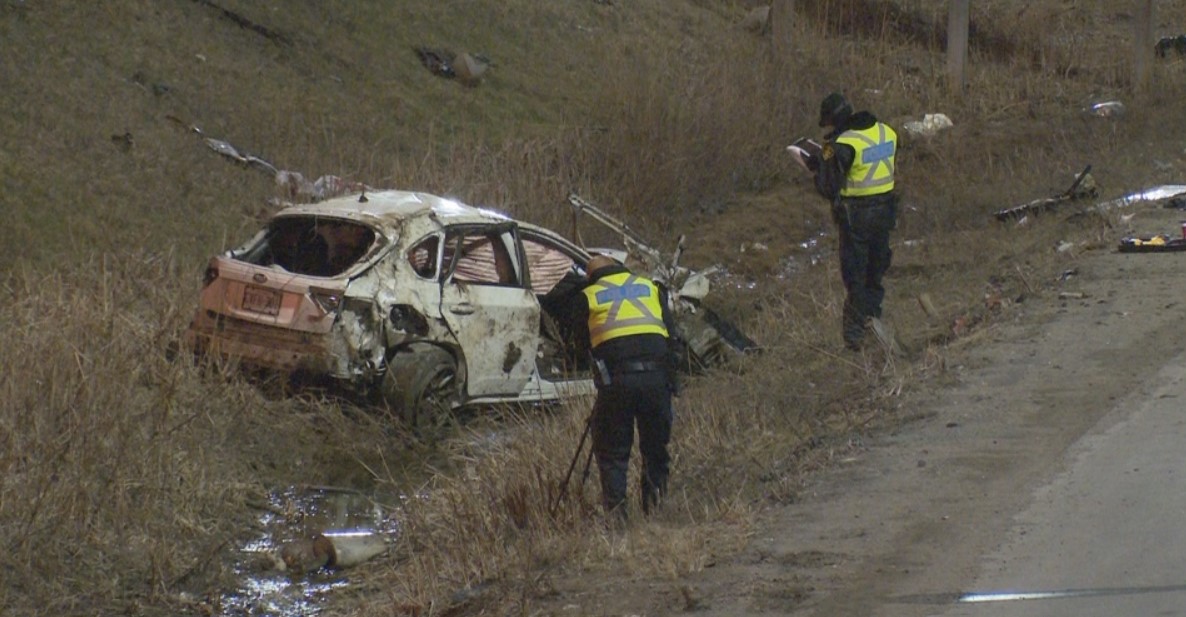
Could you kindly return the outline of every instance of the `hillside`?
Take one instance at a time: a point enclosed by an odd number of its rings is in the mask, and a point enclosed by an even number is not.
[[[627,610],[654,588],[675,589],[743,551],[820,470],[856,440],[898,429],[915,417],[903,402],[954,382],[952,368],[997,325],[1019,319],[1027,300],[1054,296],[1061,276],[1131,231],[1161,233],[1164,219],[1091,210],[1092,201],[1067,203],[1054,214],[1001,225],[993,212],[1060,193],[1089,164],[1102,201],[1186,178],[1186,58],[1173,53],[1153,61],[1152,89],[1136,93],[1129,78],[1134,14],[1109,2],[995,0],[975,3],[967,90],[957,97],[945,86],[942,0],[830,0],[806,3],[765,31],[742,26],[758,2],[723,0],[507,0],[365,1],[133,0],[106,2],[0,0],[0,208],[7,222],[0,232],[0,468],[0,614],[351,614],[535,614],[566,611],[565,594],[582,596],[581,606]],[[763,346],[763,355],[690,379],[679,406],[671,506],[616,537],[599,526],[594,495],[581,493],[557,513],[550,508],[583,426],[588,402],[551,410],[498,410],[463,423],[454,437],[430,444],[408,434],[380,409],[246,379],[226,367],[177,362],[170,353],[191,316],[207,258],[247,238],[284,194],[273,176],[216,152],[205,139],[220,140],[285,170],[452,196],[571,234],[573,220],[563,198],[572,189],[610,210],[666,251],[681,233],[689,237],[685,264],[719,267],[711,304]],[[782,151],[795,136],[815,135],[819,98],[837,90],[896,126],[939,111],[955,126],[929,138],[903,133],[898,175],[903,201],[885,307],[908,356],[842,353],[838,325],[842,294],[828,209]],[[394,541],[389,555],[344,574],[292,578],[264,571],[251,547],[306,535],[321,515],[314,488],[355,497],[349,516],[379,512]],[[422,58],[467,53],[487,67],[475,82],[435,74]],[[1186,0],[1157,2],[1156,37],[1186,31]],[[1099,115],[1092,104],[1119,101],[1124,113]],[[615,239],[582,226],[590,244]],[[918,309],[922,294],[935,300],[936,315]]]

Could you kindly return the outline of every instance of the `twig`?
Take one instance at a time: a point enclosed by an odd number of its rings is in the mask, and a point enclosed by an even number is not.
[[[1015,268],[1020,279],[1023,285],[1029,294],[1034,294],[1036,293],[1034,289],[1030,283],[1019,265],[1018,264]]]

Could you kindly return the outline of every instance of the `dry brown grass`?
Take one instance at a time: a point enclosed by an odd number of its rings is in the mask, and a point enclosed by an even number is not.
[[[8,268],[0,288],[0,543],[4,557],[0,609],[5,615],[186,612],[178,593],[216,593],[232,583],[227,557],[249,528],[252,501],[278,487],[309,481],[412,493],[396,555],[355,575],[374,594],[347,606],[366,616],[464,603],[502,613],[526,612],[558,573],[593,572],[675,580],[745,541],[763,504],[794,498],[802,474],[849,447],[852,436],[909,417],[899,395],[945,377],[946,359],[970,338],[951,339],[951,325],[962,316],[988,330],[1027,297],[1044,293],[1076,255],[1052,250],[1060,239],[1108,246],[1116,232],[1106,217],[1045,216],[1020,229],[991,221],[992,211],[1059,192],[1089,162],[1107,198],[1180,176],[1182,61],[1157,65],[1158,89],[1143,98],[1128,96],[1126,64],[1112,51],[1128,24],[1103,1],[1068,10],[1037,2],[977,3],[986,46],[974,48],[967,95],[956,101],[944,87],[942,54],[928,39],[905,36],[886,12],[859,29],[840,27],[853,2],[811,3],[829,17],[798,22],[791,80],[778,80],[766,41],[731,28],[745,11],[733,3],[646,1],[618,7],[529,2],[427,3],[384,11],[360,2],[333,9],[311,4],[271,13],[244,1],[223,4],[291,35],[296,45],[276,45],[220,20],[197,3],[37,4],[0,0],[0,39],[6,40],[4,114],[0,209],[12,214],[0,235]],[[911,355],[898,360],[840,353],[837,334],[842,290],[830,261],[762,282],[757,290],[718,288],[716,304],[765,347],[763,355],[691,380],[678,404],[673,492],[662,515],[615,534],[598,527],[594,481],[553,514],[551,508],[584,422],[589,402],[513,415],[497,426],[504,439],[479,449],[464,435],[433,450],[385,427],[381,417],[329,398],[274,396],[227,371],[166,360],[165,351],[187,321],[205,256],[243,238],[272,188],[267,178],[230,166],[163,117],[173,113],[286,167],[450,194],[565,231],[572,225],[562,197],[571,189],[611,208],[666,248],[680,230],[695,230],[721,254],[689,256],[744,269],[728,252],[752,232],[797,255],[792,245],[815,234],[825,208],[779,156],[789,137],[813,133],[818,97],[837,88],[888,120],[942,110],[957,126],[934,140],[904,140],[899,162],[905,213],[886,307]],[[496,61],[494,77],[474,90],[430,76],[408,59],[416,43],[488,51]],[[1131,113],[1116,121],[1081,116],[1081,107],[1098,98],[1121,98]],[[905,15],[941,21],[935,2],[902,2]],[[915,307],[920,293],[934,296],[942,316],[931,318]],[[108,137],[128,131],[137,138],[130,152],[117,151]],[[996,312],[984,300],[989,291],[1009,300]],[[1054,26],[1036,32],[1026,7]],[[587,242],[605,240],[583,227]]]

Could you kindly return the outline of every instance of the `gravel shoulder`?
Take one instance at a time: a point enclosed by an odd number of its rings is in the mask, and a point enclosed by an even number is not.
[[[1031,501],[1032,491],[1066,466],[1068,448],[1102,422],[1122,416],[1132,400],[1152,390],[1161,367],[1180,354],[1186,299],[1186,253],[1118,253],[1114,246],[1087,253],[1073,262],[1075,276],[1013,308],[1014,318],[991,325],[986,342],[969,347],[948,362],[956,384],[903,400],[902,413],[919,418],[888,434],[868,438],[809,479],[800,502],[769,512],[747,551],[737,559],[704,571],[694,584],[708,615],[929,615],[954,599],[977,575],[981,555],[999,543],[1014,516]],[[1182,213],[1141,204],[1137,218],[1148,232],[1176,229]]]

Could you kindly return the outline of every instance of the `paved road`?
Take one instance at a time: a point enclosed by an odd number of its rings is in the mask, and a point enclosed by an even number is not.
[[[1077,443],[1069,454],[1071,465],[1034,493],[1031,506],[1015,518],[1002,548],[983,559],[983,572],[952,608],[936,614],[947,616],[1008,617],[1106,617],[1186,614],[1186,456],[1186,356],[1178,356],[1150,381],[1157,385],[1150,391],[1130,399],[1100,424],[1107,428],[1095,431]]]

